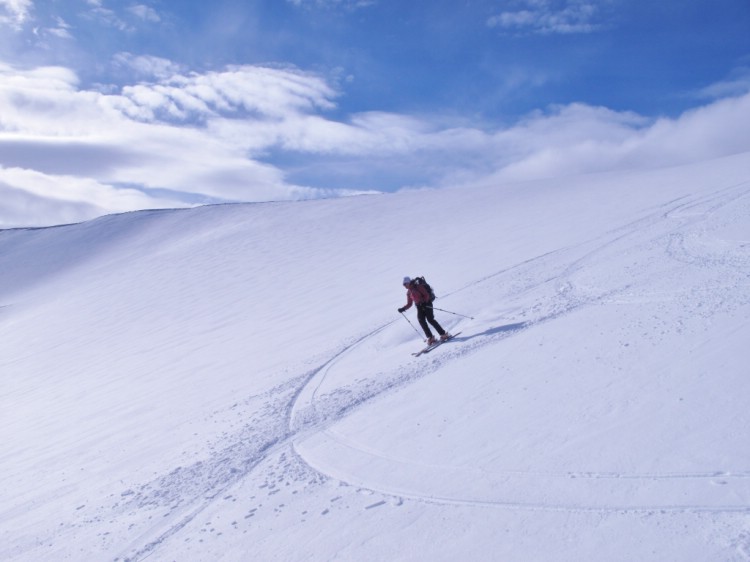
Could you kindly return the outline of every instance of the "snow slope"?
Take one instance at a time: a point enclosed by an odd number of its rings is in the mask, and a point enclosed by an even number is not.
[[[219,206],[115,215],[71,226],[0,231],[0,560],[25,560],[749,560],[750,552],[749,359],[750,311],[750,153],[679,168],[548,180],[531,183],[302,202]],[[409,354],[423,346],[415,330],[395,310],[405,302],[401,277],[426,274],[439,295],[436,306],[474,319],[439,311],[436,318],[459,337],[418,359]]]

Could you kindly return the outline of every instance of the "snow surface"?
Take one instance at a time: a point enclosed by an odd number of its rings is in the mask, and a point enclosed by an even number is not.
[[[750,560],[750,347],[750,153],[680,168],[567,178],[529,183],[303,202],[215,206],[114,215],[71,226],[0,231],[0,560],[296,560],[719,561]],[[406,301],[400,278],[425,274],[439,294],[436,306],[474,319],[439,311],[436,318],[459,337],[419,359],[410,355],[424,344],[396,309]]]

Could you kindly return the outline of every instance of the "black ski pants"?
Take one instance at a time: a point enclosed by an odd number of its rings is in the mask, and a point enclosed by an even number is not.
[[[434,318],[434,311],[431,304],[417,304],[418,321],[428,339],[434,336],[433,335],[428,325],[428,322],[435,328],[439,335],[445,334],[445,330],[440,325]]]

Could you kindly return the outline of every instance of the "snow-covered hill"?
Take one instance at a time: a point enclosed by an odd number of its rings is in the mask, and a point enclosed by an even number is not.
[[[750,367],[750,153],[680,168],[568,178],[553,181],[303,202],[216,206],[109,216],[79,225],[0,231],[0,560],[587,560],[750,560]],[[437,318],[459,337],[421,358],[410,356],[423,342],[397,309],[405,303],[402,276],[426,275],[438,291]]]

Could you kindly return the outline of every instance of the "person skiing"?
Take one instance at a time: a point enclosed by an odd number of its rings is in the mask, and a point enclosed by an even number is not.
[[[407,291],[407,304],[397,310],[401,314],[415,303],[418,314],[418,320],[427,338],[427,344],[432,345],[438,342],[430,330],[428,322],[436,329],[442,341],[449,339],[450,335],[445,331],[435,319],[431,296],[427,290],[421,285],[416,284],[409,276],[403,278],[403,285]]]

